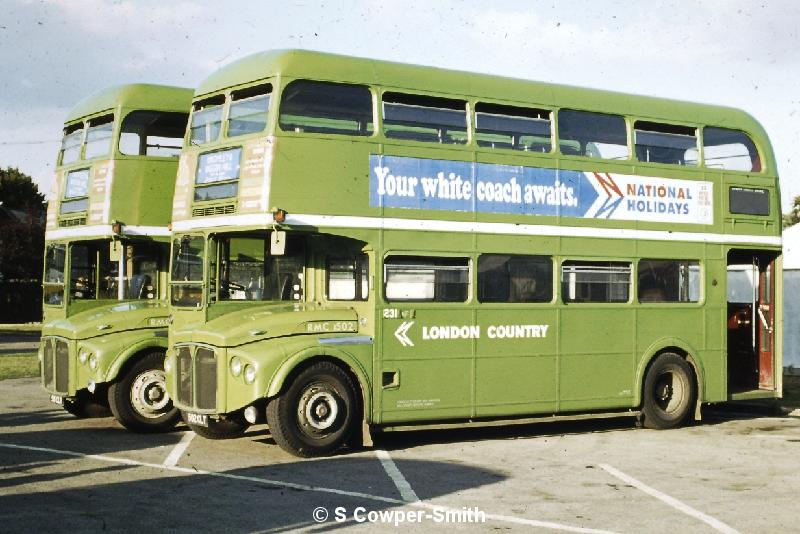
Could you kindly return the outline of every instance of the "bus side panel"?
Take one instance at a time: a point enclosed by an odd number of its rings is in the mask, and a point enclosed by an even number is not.
[[[627,305],[610,305],[572,304],[563,309],[560,320],[560,336],[561,352],[559,364],[559,394],[561,411],[625,407],[631,406],[634,396],[636,359],[634,354],[636,329],[634,309]]]
[[[557,311],[550,305],[511,304],[500,308],[482,307],[477,310],[478,323],[481,327],[481,337],[477,340],[476,369],[476,416],[481,417],[529,414],[557,410]]]

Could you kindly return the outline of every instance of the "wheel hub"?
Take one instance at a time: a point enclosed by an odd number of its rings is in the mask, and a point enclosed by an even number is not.
[[[681,378],[681,377],[672,372],[665,372],[660,378],[656,384],[654,395],[657,402],[661,408],[667,413],[671,413],[680,408],[685,396],[686,387]]]
[[[303,413],[305,421],[314,429],[320,431],[329,429],[334,423],[338,415],[339,409],[336,398],[329,391],[312,391],[309,396],[304,396],[302,405],[304,405]]]
[[[137,376],[132,385],[131,392],[131,404],[135,411],[140,415],[147,418],[156,418],[161,416],[166,410],[170,400],[165,387],[165,376],[163,371],[157,370],[149,370]]]

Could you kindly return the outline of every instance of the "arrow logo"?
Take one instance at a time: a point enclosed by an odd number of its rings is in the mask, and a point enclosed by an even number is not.
[[[413,347],[414,344],[407,335],[408,331],[414,323],[414,321],[404,322],[395,330],[394,335],[398,340],[404,347]]]

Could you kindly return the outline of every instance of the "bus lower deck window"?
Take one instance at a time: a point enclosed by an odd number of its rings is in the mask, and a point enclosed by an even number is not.
[[[386,258],[384,266],[385,296],[388,301],[423,301],[446,302],[464,302],[468,299],[469,279],[469,268],[470,260],[465,258],[400,256],[391,256]]]
[[[631,282],[631,263],[623,262],[565,261],[562,265],[562,298],[564,302],[572,302],[619,303],[628,302]]]

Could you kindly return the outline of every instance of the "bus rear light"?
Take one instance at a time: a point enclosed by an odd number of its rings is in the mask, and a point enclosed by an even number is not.
[[[112,232],[115,234],[119,235],[122,233],[122,229],[123,223],[115,220],[113,221],[112,222]]]

